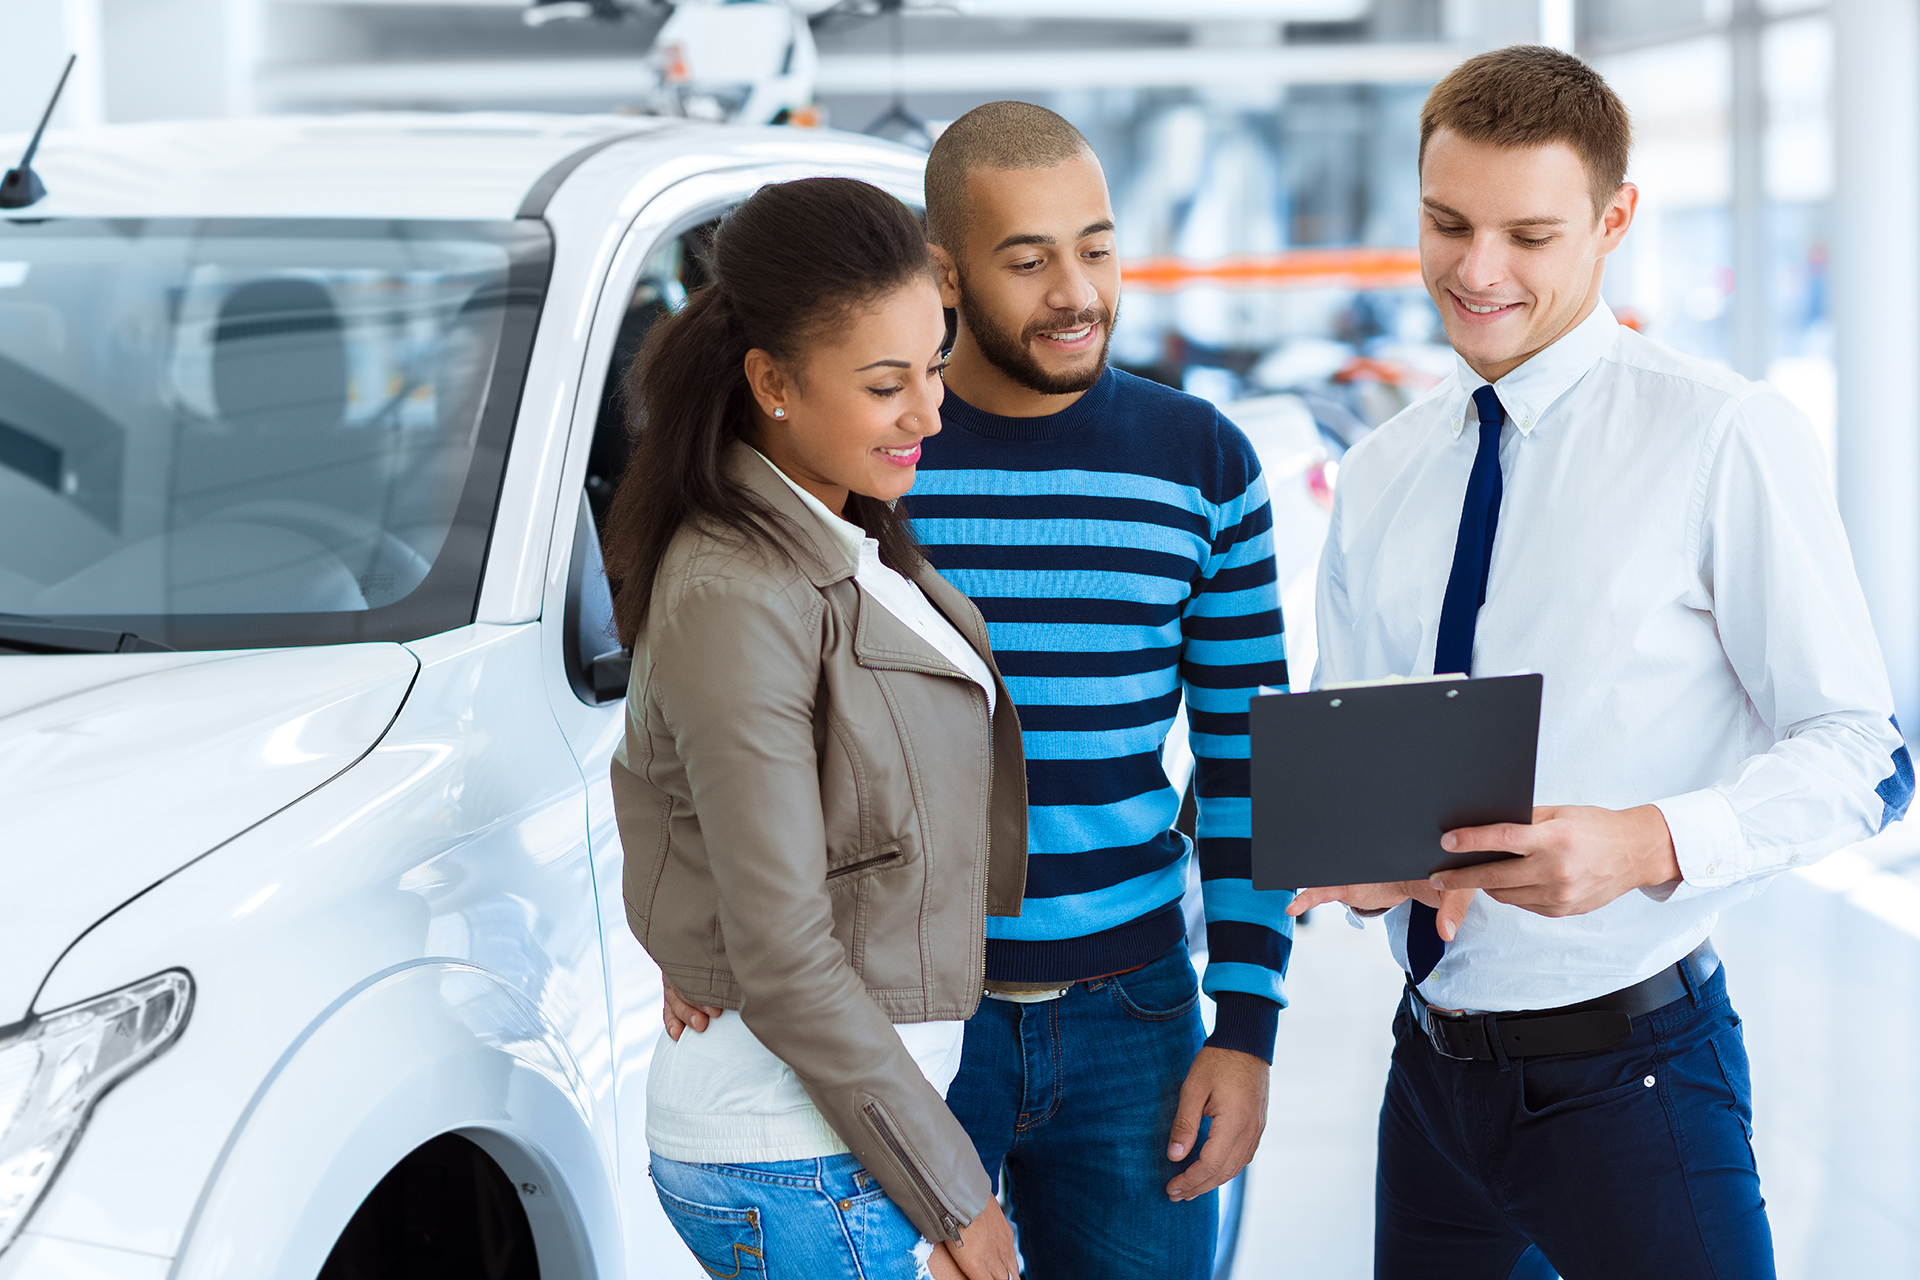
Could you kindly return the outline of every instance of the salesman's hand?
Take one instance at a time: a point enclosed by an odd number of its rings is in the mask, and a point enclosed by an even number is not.
[[[961,1229],[960,1239],[936,1245],[935,1255],[945,1248],[948,1257],[968,1280],[1012,1280],[1017,1274],[1017,1258],[1013,1231],[996,1200],[989,1200],[985,1209],[969,1224]]]
[[[1411,897],[1437,909],[1436,930],[1445,942],[1453,941],[1475,893],[1473,889],[1437,891],[1428,880],[1310,888],[1301,889],[1287,909],[1289,915],[1298,916],[1315,906],[1333,902],[1344,903],[1359,912],[1378,912],[1392,907]]]
[[[1212,1118],[1208,1135],[1193,1164],[1166,1185],[1171,1201],[1191,1200],[1233,1179],[1254,1155],[1263,1132],[1267,1114],[1269,1065],[1256,1056],[1233,1050],[1203,1046],[1193,1062],[1183,1084],[1167,1150],[1168,1160],[1183,1160],[1196,1142],[1202,1116]]]
[[[1431,886],[1446,891],[1480,889],[1496,900],[1552,918],[1589,913],[1636,888],[1657,886],[1681,879],[1682,875],[1665,817],[1655,805],[1620,811],[1580,806],[1536,807],[1531,825],[1505,824],[1455,830],[1442,836],[1441,846],[1449,852],[1491,850],[1513,852],[1521,857],[1435,874]]]
[[[711,1006],[698,1006],[688,1003],[671,983],[662,978],[663,995],[663,1022],[668,1034],[676,1043],[685,1029],[690,1026],[697,1033],[706,1031],[711,1018],[720,1017],[724,1010]]]

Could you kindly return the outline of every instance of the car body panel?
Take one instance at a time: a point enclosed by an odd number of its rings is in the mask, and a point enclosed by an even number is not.
[[[0,712],[0,810],[5,811],[6,842],[0,853],[0,885],[13,901],[34,903],[31,912],[11,913],[0,941],[0,1026],[18,1020],[58,955],[96,920],[186,863],[323,784],[365,754],[392,721],[419,667],[412,653],[397,644],[362,644],[233,654],[23,656],[0,659],[0,702],[19,709]]]
[[[318,1019],[281,1061],[236,1129],[173,1274],[183,1280],[306,1280],[319,1271],[338,1235],[370,1187],[411,1150],[443,1132],[462,1132],[488,1146],[521,1193],[543,1261],[553,1275],[577,1274],[583,1258],[618,1253],[621,1228],[615,1185],[602,1175],[590,1089],[557,1031],[513,987],[476,966],[422,960],[379,976]]]
[[[171,1264],[171,1259],[48,1236],[27,1230],[5,1254],[0,1254],[0,1280],[164,1280]]]
[[[165,967],[184,967],[196,980],[195,1012],[178,1044],[109,1093],[32,1221],[42,1232],[169,1255],[180,1247],[202,1188],[252,1100],[286,1053],[341,997],[375,974],[428,958],[478,967],[521,993],[566,1051],[594,1103],[596,1164],[612,1170],[614,1149],[604,993],[593,879],[584,836],[582,783],[537,680],[538,629],[476,626],[418,643],[420,675],[399,717],[377,747],[339,778],[169,878],[86,934],[54,969],[36,1007],[55,1008]],[[356,1204],[372,1183],[344,1192]],[[154,1183],[156,1168],[176,1175]]]

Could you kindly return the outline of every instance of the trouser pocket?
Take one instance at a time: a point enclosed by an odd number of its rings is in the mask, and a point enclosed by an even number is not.
[[[722,1280],[766,1275],[765,1249],[760,1210],[754,1207],[726,1207],[703,1204],[674,1194],[655,1180],[655,1189],[668,1218],[691,1252],[709,1274]]]

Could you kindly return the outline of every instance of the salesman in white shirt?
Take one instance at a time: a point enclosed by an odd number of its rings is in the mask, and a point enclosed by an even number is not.
[[[1600,297],[1604,260],[1630,229],[1638,191],[1623,181],[1631,141],[1627,112],[1603,80],[1574,56],[1521,46],[1470,58],[1434,89],[1421,118],[1422,272],[1458,357],[1455,374],[1352,450],[1344,462],[1318,592],[1320,662],[1314,684],[1441,672],[1545,674],[1534,822],[1448,832],[1445,850],[1503,850],[1523,856],[1414,882],[1303,891],[1291,910],[1339,900],[1364,916],[1385,910],[1392,953],[1409,973],[1379,1130],[1375,1275],[1423,1280],[1567,1277],[1751,1280],[1774,1276],[1770,1234],[1751,1147],[1748,1058],[1709,934],[1720,910],[1900,817],[1913,794],[1913,769],[1893,717],[1889,686],[1815,438],[1804,418],[1773,389],[1676,353],[1620,326]]]

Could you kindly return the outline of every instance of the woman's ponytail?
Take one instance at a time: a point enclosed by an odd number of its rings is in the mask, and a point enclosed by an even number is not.
[[[817,178],[766,186],[726,217],[715,233],[709,268],[714,281],[694,291],[679,311],[656,322],[625,375],[626,402],[634,408],[634,449],[613,499],[603,541],[619,639],[631,647],[646,623],[657,571],[676,533],[689,521],[726,535],[779,547],[779,515],[726,475],[723,459],[734,442],[749,439],[752,420],[744,357],[754,347],[786,360],[841,316],[930,270],[920,222],[896,198],[853,179]],[[882,559],[905,572],[919,555],[902,507],[855,494],[845,513],[880,542]]]

